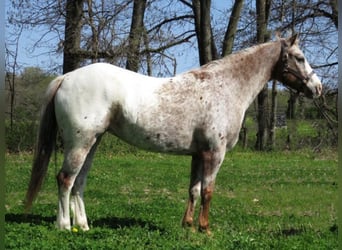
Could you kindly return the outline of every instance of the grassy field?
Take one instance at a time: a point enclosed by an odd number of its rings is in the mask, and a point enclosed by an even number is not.
[[[33,208],[32,214],[27,216],[23,214],[23,202],[30,172],[31,154],[11,154],[6,156],[6,232],[5,239],[6,249],[127,249],[290,249],[337,249],[336,205],[337,201],[337,153],[329,151],[316,154],[307,151],[262,153],[234,151],[227,154],[226,159],[218,175],[216,188],[211,208],[210,219],[213,235],[209,237],[204,234],[185,229],[180,226],[186,203],[190,168],[190,157],[183,157],[149,153],[137,151],[130,154],[120,154],[114,155],[101,153],[96,156],[93,167],[89,174],[85,198],[87,213],[91,230],[87,232],[76,232],[57,231],[54,226],[57,203],[57,196],[55,176],[63,158],[58,154],[57,165],[51,163],[46,181]]]

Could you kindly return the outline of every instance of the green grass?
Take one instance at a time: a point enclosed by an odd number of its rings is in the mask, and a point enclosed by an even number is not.
[[[297,119],[292,120],[286,120],[286,126],[281,128],[277,127],[275,130],[275,144],[273,149],[277,151],[285,150],[289,149],[294,150],[302,150],[306,148],[326,149],[331,147],[337,146],[337,138],[328,127],[326,120],[314,119],[309,119],[305,120]],[[258,126],[254,119],[252,115],[247,116],[245,125],[248,131],[247,136],[247,146],[250,150],[255,148],[256,134],[257,129],[258,131]],[[240,140],[237,144],[242,146],[242,141]]]
[[[219,173],[210,213],[210,221],[213,235],[209,237],[204,234],[185,229],[180,226],[186,204],[190,167],[190,157],[173,156],[136,151],[129,154],[120,154],[98,153],[94,161],[94,165],[89,174],[85,196],[86,207],[91,231],[75,233],[56,230],[54,226],[57,200],[55,176],[63,158],[58,154],[57,165],[51,163],[46,181],[33,208],[32,214],[28,216],[23,215],[23,202],[30,172],[31,155],[24,154],[6,155],[6,232],[5,239],[6,249],[140,249],[337,249],[336,205],[337,201],[337,156],[335,152],[326,151],[316,155],[308,151],[263,153],[235,151],[228,154]]]

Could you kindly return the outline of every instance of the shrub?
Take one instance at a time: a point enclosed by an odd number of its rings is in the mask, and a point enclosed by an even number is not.
[[[12,126],[11,125],[10,121],[5,121],[5,128],[6,132],[5,135],[5,140],[8,152],[32,151],[34,147],[35,143],[36,135],[38,126],[37,122],[33,121],[24,120],[20,121],[14,120]]]

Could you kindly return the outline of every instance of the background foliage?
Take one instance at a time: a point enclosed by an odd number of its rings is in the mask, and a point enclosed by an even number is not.
[[[190,69],[249,46],[272,39],[277,31],[286,37],[292,32],[300,32],[301,46],[309,61],[321,79],[324,85],[324,96],[314,102],[298,97],[293,93],[277,86],[271,92],[271,82],[262,94],[263,100],[256,101],[250,108],[241,135],[241,143],[244,148],[256,148],[264,150],[289,148],[296,149],[306,146],[317,149],[328,146],[336,146],[337,136],[337,39],[338,17],[337,0],[274,1],[266,0],[238,0],[229,2],[205,0],[171,0],[165,1],[145,0],[101,1],[93,0],[87,1],[83,0],[43,1],[16,0],[8,2],[6,10],[6,83],[7,105],[6,115],[7,147],[11,151],[32,150],[40,103],[47,84],[55,75],[72,70],[80,66],[95,62],[104,61],[118,65],[127,69],[154,76],[171,76],[177,73],[180,67]],[[256,147],[256,131],[266,133],[267,142],[262,140],[261,147]],[[37,65],[26,65],[21,58],[24,53],[30,54]],[[275,128],[272,122],[274,118],[288,127]],[[276,141],[273,140],[272,131],[276,131]],[[261,125],[263,119],[266,119],[266,128]],[[28,33],[30,38],[25,40]]]

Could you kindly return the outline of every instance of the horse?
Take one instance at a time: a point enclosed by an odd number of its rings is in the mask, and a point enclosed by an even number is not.
[[[146,76],[104,63],[97,63],[85,66],[55,78],[49,85],[46,94],[46,100],[43,104],[36,148],[33,161],[30,180],[25,200],[26,211],[29,211],[40,189],[48,168],[49,160],[55,148],[57,132],[61,136],[64,147],[64,158],[62,166],[56,177],[58,188],[58,210],[56,226],[60,229],[71,230],[70,209],[73,215],[73,224],[85,231],[89,230],[83,197],[87,174],[92,164],[94,154],[103,134],[108,132],[127,142],[144,150],[192,156],[188,203],[182,221],[184,227],[194,228],[194,216],[196,203],[200,196],[200,208],[198,218],[198,230],[210,234],[209,221],[209,212],[216,176],[227,152],[236,144],[246,110],[267,82],[272,79],[282,82],[285,86],[302,93],[309,98],[320,97],[322,90],[321,82],[308,63],[298,44],[297,34],[287,38],[278,38],[274,41],[256,45],[209,63],[203,66],[169,78],[159,78]]]

